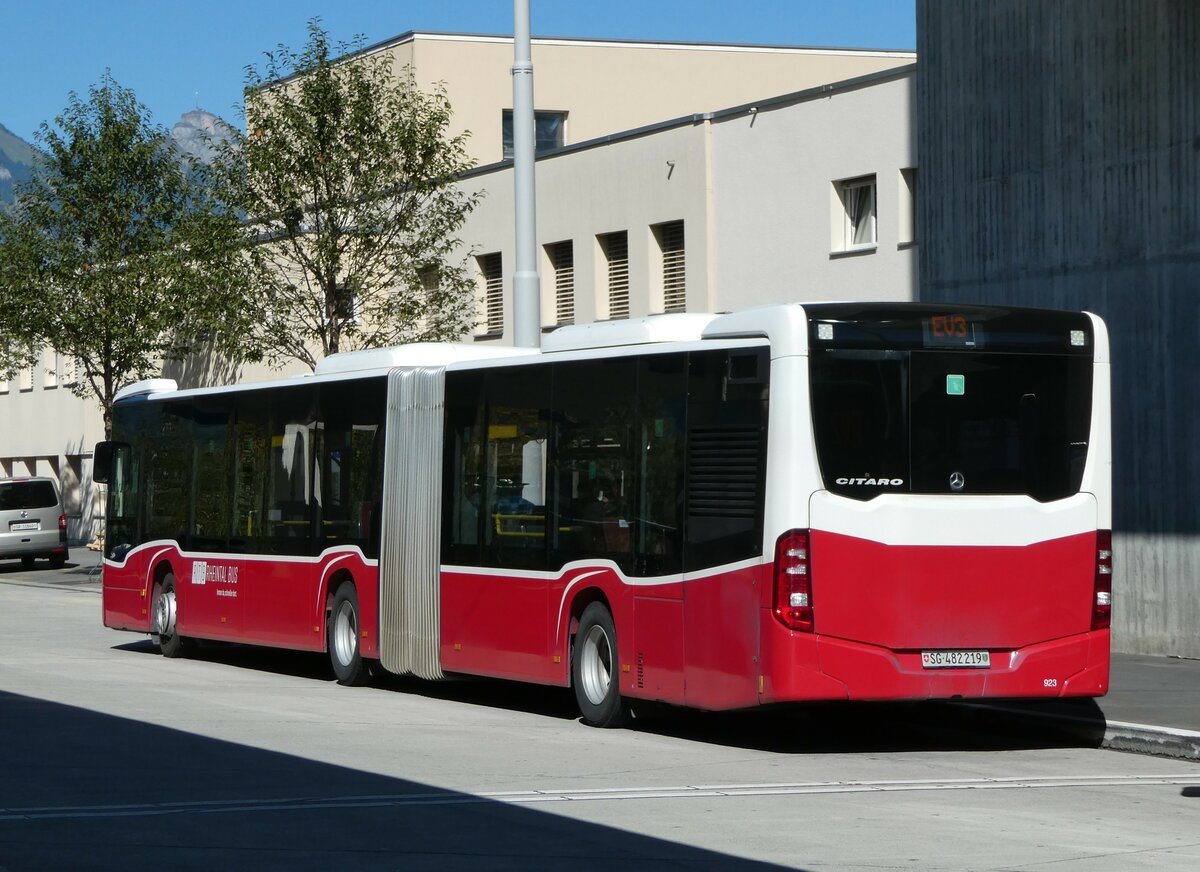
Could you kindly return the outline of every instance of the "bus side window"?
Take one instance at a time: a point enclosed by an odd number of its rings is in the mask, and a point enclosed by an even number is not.
[[[639,360],[637,425],[640,431],[638,462],[637,554],[635,574],[641,576],[670,575],[682,570],[682,552],[685,434],[687,395],[687,354],[677,353],[648,355]]]
[[[231,443],[231,412],[229,398],[217,395],[196,400],[193,411],[193,481],[191,515],[187,548],[198,551],[227,551],[230,529],[230,477],[232,456]]]
[[[550,367],[493,369],[486,375],[487,421],[487,445],[484,501],[486,516],[484,528],[485,564],[543,570],[546,564],[546,479],[550,390]]]
[[[175,540],[183,547],[187,548],[189,517],[188,493],[191,489],[193,446],[193,416],[190,408],[185,403],[147,403],[157,412],[147,424],[147,437],[143,455],[146,471],[144,478],[145,496],[143,521],[146,541]]]
[[[322,439],[318,447],[320,494],[320,548],[342,545],[357,545],[371,551],[372,528],[379,521],[375,503],[378,488],[374,482],[383,411],[386,405],[386,380],[379,378],[344,385],[324,386],[320,392],[321,424]]]
[[[687,502],[685,571],[692,571],[761,555],[765,481],[769,360],[766,348],[749,351],[702,351],[690,353],[687,423]]]
[[[267,411],[261,395],[250,393],[238,397],[238,416],[234,431],[234,510],[233,527],[230,540],[230,551],[237,553],[260,553],[262,544],[266,476],[269,460],[269,444]]]
[[[555,364],[554,371],[554,416],[556,436],[552,468],[554,519],[550,529],[552,568],[577,559],[610,559],[628,573],[632,572],[637,515],[635,502],[637,458],[635,427],[636,358],[604,359]]]
[[[311,532],[315,482],[313,451],[316,432],[315,391],[311,386],[297,386],[273,394],[270,403],[268,435],[269,441],[269,457],[263,548],[268,553],[291,555],[308,555],[311,550]]]
[[[443,512],[443,563],[455,565],[477,566],[481,563],[480,546],[482,539],[483,464],[486,430],[484,425],[483,376],[477,372],[451,372],[446,375],[446,415],[444,431]]]

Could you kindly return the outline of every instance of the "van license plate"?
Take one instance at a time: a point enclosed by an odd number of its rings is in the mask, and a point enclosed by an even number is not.
[[[14,532],[23,531],[36,531],[40,529],[40,523],[36,521],[32,522],[15,522],[10,524],[10,530]]]
[[[990,653],[986,650],[956,650],[954,651],[923,651],[921,655],[922,665],[924,669],[983,668],[990,668]]]

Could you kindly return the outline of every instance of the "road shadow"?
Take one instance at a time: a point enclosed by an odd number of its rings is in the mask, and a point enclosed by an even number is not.
[[[111,870],[146,868],[247,870],[408,869],[610,869],[615,867],[746,870],[778,867],[549,813],[527,805],[499,801],[265,750],[0,691],[0,730],[9,739],[0,746],[0,858],[9,869],[57,868]]]
[[[909,752],[987,752],[1057,748],[1100,747],[1106,729],[1103,715],[1093,701],[1086,699],[1088,715],[1069,724],[1054,718],[1038,717],[1036,704],[1021,710],[985,703],[966,705],[952,701],[883,702],[823,702],[781,705],[746,711],[714,713],[651,710],[651,716],[634,720],[634,728],[654,734],[739,748],[785,754],[863,754]]]
[[[38,558],[33,567],[26,568],[19,559],[0,559],[0,575],[12,575],[25,574],[34,579],[51,572],[64,572],[79,565],[68,561],[62,568],[52,569],[47,559]]]
[[[924,751],[968,751],[979,752],[1101,746],[1107,724],[1100,709],[1092,699],[978,702],[822,702],[780,705],[734,712],[702,712],[658,704],[635,703],[635,716],[628,728],[640,732],[715,745],[784,754],[876,753]],[[561,720],[580,719],[572,690],[497,679],[456,676],[441,683],[383,673],[372,676],[371,685],[391,692],[417,695],[456,704],[521,712]],[[334,681],[327,655],[235,644],[202,643],[190,650],[189,657],[228,666],[318,681]],[[157,646],[145,638],[113,649],[158,657]]]

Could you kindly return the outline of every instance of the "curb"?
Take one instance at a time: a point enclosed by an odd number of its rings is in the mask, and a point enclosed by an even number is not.
[[[1102,746],[1110,749],[1200,761],[1200,732],[1133,723],[1110,721],[1106,726]]]
[[[1093,747],[1158,756],[1200,761],[1200,732],[1177,728],[1107,720],[1100,711],[1100,718],[1092,719],[1059,712],[1036,710],[1020,705],[972,702],[959,704],[965,707],[1001,712],[1028,721],[1054,726],[1083,740]]]

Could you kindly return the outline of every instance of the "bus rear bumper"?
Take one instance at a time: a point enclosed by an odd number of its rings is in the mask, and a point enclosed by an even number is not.
[[[775,668],[764,678],[762,703],[837,698],[861,700],[1064,697],[1097,697],[1108,691],[1110,634],[1106,629],[1027,646],[1013,650],[989,649],[991,665],[986,668],[929,669],[922,666],[921,651],[896,651],[846,640],[818,636],[804,639],[793,633],[786,644],[797,656],[793,658],[779,657],[779,652],[767,662],[786,663],[793,668]]]

